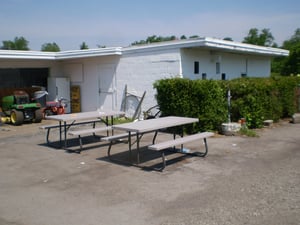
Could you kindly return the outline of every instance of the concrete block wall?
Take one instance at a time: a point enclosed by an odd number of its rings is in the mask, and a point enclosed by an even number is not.
[[[121,104],[123,95],[123,91],[120,92],[120,90],[124,90],[125,85],[132,91],[138,94],[142,95],[145,90],[146,94],[142,107],[142,112],[155,105],[156,105],[155,95],[156,93],[153,87],[154,82],[160,79],[167,78],[176,77],[181,76],[181,61],[179,49],[171,51],[160,50],[149,52],[142,52],[128,53],[124,52],[117,67],[116,75],[118,95],[117,97],[119,106]]]

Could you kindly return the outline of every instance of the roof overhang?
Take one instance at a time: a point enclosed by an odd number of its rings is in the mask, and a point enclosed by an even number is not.
[[[242,53],[247,54],[256,54],[260,55],[277,56],[287,56],[289,55],[289,51],[287,50],[276,48],[260,46],[242,43],[236,42],[217,39],[206,38],[205,40],[204,46],[208,48],[215,49],[219,49],[225,51]]]
[[[122,48],[120,47],[116,47],[112,48],[101,48],[97,49],[79,50],[68,51],[56,52],[51,52],[33,51],[29,51],[7,50],[0,50],[0,59],[19,59],[40,60],[54,60],[75,59],[79,58],[96,57],[106,56],[117,55],[121,55],[122,53]]]
[[[230,41],[223,40],[214,38],[210,38],[204,37],[206,38],[202,38],[183,40],[177,40],[173,41],[163,42],[152,44],[140,45],[132,46],[124,48],[123,52],[131,53],[136,52],[140,52],[158,50],[172,49],[176,48],[183,49],[189,49],[193,48],[197,49],[201,49],[230,52],[238,53],[243,54],[250,54],[265,55],[273,57],[276,56],[289,56],[289,51],[287,50],[276,48],[267,47],[248,44],[238,42]]]
[[[30,51],[26,51],[10,50],[0,50],[0,59],[32,59],[37,60],[35,59],[44,60],[55,60],[55,53],[49,52]]]
[[[93,57],[109,56],[116,55],[122,55],[122,49],[121,47],[117,47],[115,48],[101,48],[95,49],[79,50],[67,51],[59,52],[55,55],[55,59],[59,60],[70,59],[84,58]]]
[[[204,38],[191,39],[183,40],[179,40],[164,42],[155,43],[143,45],[139,45],[122,48],[123,47],[99,48],[95,49],[79,50],[56,52],[27,51],[5,50],[0,50],[0,59],[19,59],[42,60],[65,60],[83,58],[93,57],[110,56],[116,56],[128,53],[143,52],[160,51],[170,49],[203,49],[224,52],[229,52],[242,54],[246,54],[263,55],[272,57],[279,56],[289,56],[289,51],[283,49],[259,46],[237,42],[224,40],[213,38],[209,38]]]

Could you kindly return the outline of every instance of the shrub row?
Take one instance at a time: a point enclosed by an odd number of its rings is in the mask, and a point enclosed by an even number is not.
[[[233,121],[237,121],[241,118],[245,118],[249,128],[258,128],[262,126],[264,120],[269,119],[277,121],[281,118],[292,116],[296,111],[296,99],[297,101],[296,91],[300,84],[300,77],[277,77],[275,78],[241,78],[228,81],[206,80],[194,80],[175,78],[158,80],[153,85],[157,92],[156,97],[159,106],[163,116],[171,115],[193,117],[199,118],[200,123],[200,127],[196,127],[192,126],[187,128],[187,132],[194,132],[206,130],[216,130],[220,131],[222,123],[229,121],[229,117]],[[228,89],[231,94],[230,103],[228,100]]]

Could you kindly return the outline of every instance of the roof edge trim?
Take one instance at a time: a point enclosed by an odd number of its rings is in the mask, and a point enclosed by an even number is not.
[[[9,50],[0,50],[0,59],[30,59],[51,60],[73,59],[76,58],[96,57],[98,56],[117,55],[121,55],[122,53],[122,48],[120,47],[115,47],[111,48],[102,48],[96,49],[78,50],[68,51],[54,52],[32,51]]]
[[[162,50],[173,48],[190,48],[205,47],[214,49],[225,50],[229,50],[235,52],[239,52],[259,54],[274,56],[289,56],[289,51],[284,49],[267,47],[254,45],[243,43],[219,39],[215,38],[205,37],[203,38],[192,39],[184,40],[179,40],[163,42],[141,45],[125,47],[122,52],[126,53],[143,52],[157,49]]]
[[[82,50],[76,50],[56,52],[28,51],[6,50],[0,50],[0,59],[28,59],[51,60],[62,60],[82,58],[92,57],[107,56],[127,54],[138,52],[142,52],[151,51],[172,49],[191,48],[197,48],[202,47],[211,49],[215,49],[234,52],[254,54],[272,56],[288,56],[290,51],[282,49],[260,46],[237,42],[224,40],[215,38],[204,37],[195,39],[179,40],[155,43],[134,46],[124,47],[116,47],[102,48]]]
[[[55,60],[55,53],[53,52],[48,52],[34,51],[30,51],[12,50],[0,50],[0,59],[38,59],[51,60]]]

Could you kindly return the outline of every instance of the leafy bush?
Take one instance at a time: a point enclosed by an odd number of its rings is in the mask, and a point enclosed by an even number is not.
[[[246,118],[248,128],[258,128],[262,126],[264,120],[269,119],[277,121],[281,118],[293,115],[296,111],[296,88],[299,88],[300,81],[300,77],[275,77],[271,78],[241,78],[228,81],[206,80],[193,80],[178,78],[163,79],[155,82],[154,87],[157,91],[156,99],[163,116],[173,115],[199,118],[200,127],[191,126],[186,128],[186,132],[194,132],[208,130],[220,130],[222,123],[228,121],[228,113],[230,111],[231,121],[237,121],[241,118]],[[231,93],[230,108],[228,111],[227,92],[230,88]]]
[[[232,110],[232,118],[236,121],[240,118],[245,118],[247,122],[248,128],[256,128],[262,126],[263,122],[266,118],[271,118],[277,121],[280,117],[281,112],[278,112],[279,106],[280,106],[277,101],[277,94],[270,79],[260,78],[243,78],[241,79],[237,79],[230,81],[229,85],[231,90],[232,100],[231,98]]]
[[[200,123],[200,127],[189,127],[187,132],[193,132],[201,130],[214,130],[219,128],[226,119],[226,99],[224,99],[224,91],[218,83],[218,82],[210,80],[192,80],[177,78],[172,79],[165,79],[157,81],[154,85],[157,91],[156,98],[162,112],[162,116],[174,115],[175,116],[183,116],[199,118]]]
[[[263,120],[270,119],[277,121],[281,118],[292,116],[296,111],[295,96],[297,86],[300,81],[299,79],[292,77],[282,77],[278,78],[242,78],[233,80],[229,82],[232,97],[231,102],[232,105],[231,110],[232,119],[236,121],[242,117],[246,118],[247,124],[249,128],[260,128],[263,124]]]
[[[279,101],[281,104],[282,109],[282,113],[281,117],[289,117],[293,115],[297,110],[297,101],[296,97],[300,97],[295,95],[298,88],[299,90],[300,86],[300,77],[276,77],[275,76],[274,81],[276,83],[276,87],[278,91],[278,95]]]

